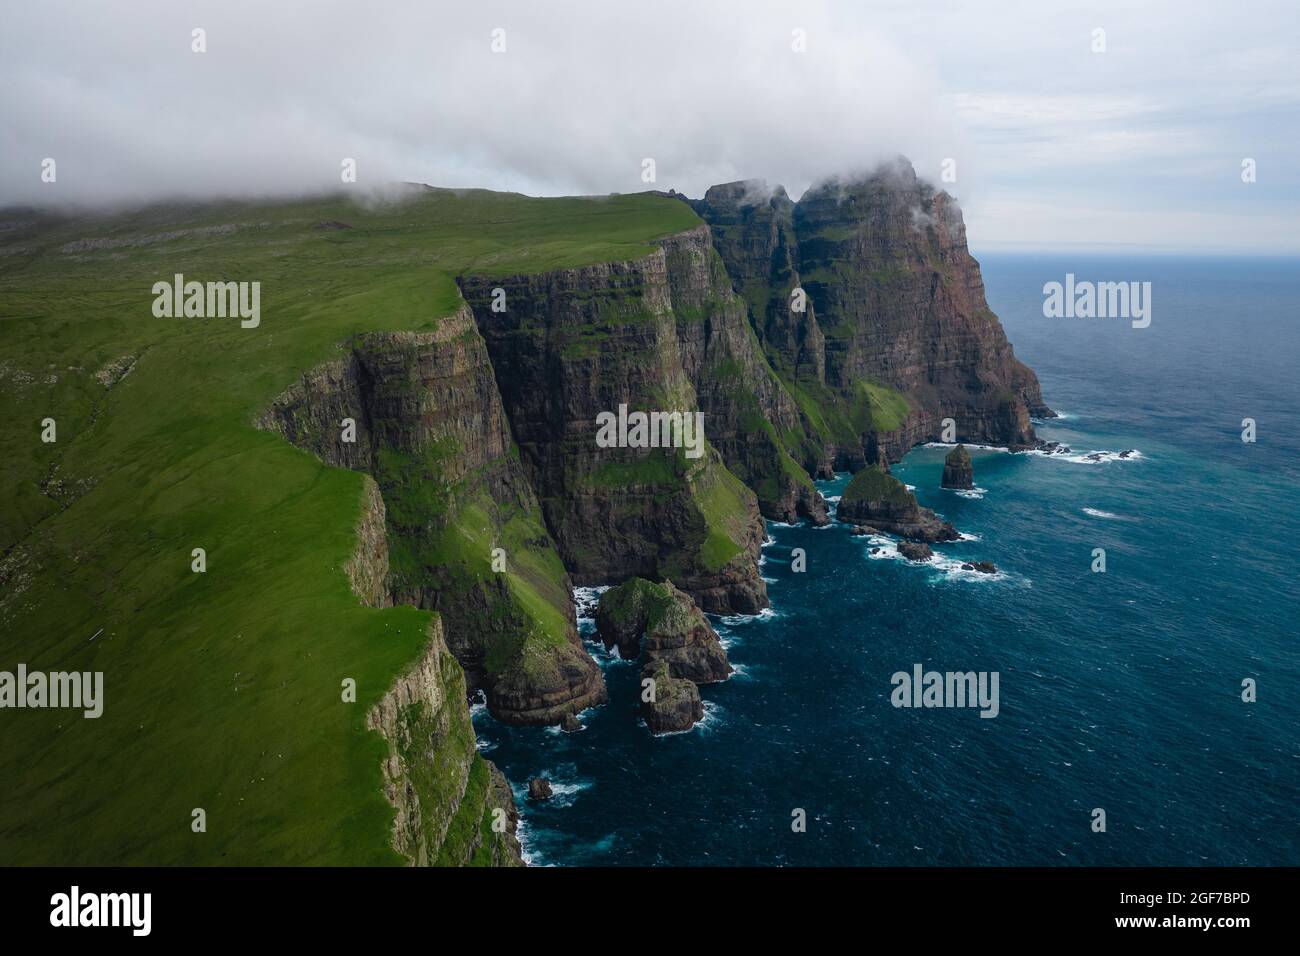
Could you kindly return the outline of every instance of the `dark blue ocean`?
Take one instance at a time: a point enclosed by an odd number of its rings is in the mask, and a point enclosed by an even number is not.
[[[703,688],[707,719],[690,733],[653,739],[636,718],[637,666],[602,655],[612,703],[584,714],[582,733],[502,727],[477,708],[479,744],[513,782],[522,814],[526,854],[541,865],[1185,865],[1300,864],[1300,416],[1300,261],[988,255],[982,262],[989,297],[1020,357],[1038,372],[1047,403],[1065,416],[1039,426],[1040,436],[1066,442],[1077,454],[1054,457],[975,450],[976,496],[963,497],[939,488],[943,448],[916,448],[894,472],[973,540],[942,546],[937,564],[917,567],[891,556],[889,543],[852,538],[844,527],[770,526],[764,566],[774,611],[763,618],[715,620],[739,673],[724,685]],[[1134,330],[1125,319],[1044,319],[1042,285],[1069,272],[1079,279],[1152,281],[1152,325]],[[891,675],[920,663],[928,670],[999,672],[1000,714],[983,720],[974,709],[901,709],[890,706]],[[537,774],[553,780],[557,799],[541,805],[525,800],[526,781]],[[959,558],[992,560],[1002,571],[992,578],[959,570]],[[1086,453],[1127,449],[1141,457],[1090,463]],[[1242,418],[1257,420],[1258,441],[1241,442]],[[795,546],[808,552],[806,573],[789,569]],[[1094,548],[1106,549],[1107,572],[1091,572]],[[1093,808],[1106,810],[1106,833],[1091,831]],[[1245,678],[1257,681],[1257,702],[1241,700]],[[794,809],[806,811],[807,831],[792,832]],[[832,497],[848,478],[821,484]]]

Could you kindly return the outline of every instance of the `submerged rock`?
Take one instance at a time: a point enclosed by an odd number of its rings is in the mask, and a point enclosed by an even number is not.
[[[910,561],[919,562],[927,561],[933,557],[933,552],[927,544],[923,543],[904,540],[899,542],[898,547],[899,553]]]
[[[530,780],[528,790],[528,796],[530,800],[538,801],[550,799],[553,795],[552,787],[547,779],[540,777],[535,777]]]
[[[688,730],[705,715],[697,686],[689,680],[673,678],[667,661],[662,659],[646,664],[642,671],[642,693],[640,712],[652,734],[661,734]],[[654,681],[649,687],[645,684],[646,680]]]
[[[973,467],[969,454],[963,444],[958,444],[945,458],[941,487],[951,489],[970,490],[974,488]]]
[[[919,506],[914,496],[903,483],[878,466],[873,465],[860,470],[845,488],[837,512],[839,520],[850,523],[866,523],[885,532],[922,542],[956,541],[961,537],[951,524],[937,517],[933,511]]]
[[[962,564],[962,570],[972,570],[987,574],[996,574],[998,570],[992,562],[986,561],[968,562]]]

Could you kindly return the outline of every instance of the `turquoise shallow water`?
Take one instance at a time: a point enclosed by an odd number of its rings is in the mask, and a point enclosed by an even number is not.
[[[995,579],[877,556],[843,527],[770,526],[764,569],[775,611],[766,617],[714,621],[741,673],[725,684],[703,689],[709,716],[691,733],[653,739],[636,719],[636,666],[602,655],[612,703],[585,714],[582,733],[501,727],[480,710],[475,719],[482,747],[510,778],[523,809],[526,852],[541,864],[944,864],[1300,864],[1300,662],[1295,551],[1300,535],[1295,483],[1300,480],[1299,271],[1295,262],[1134,259],[1109,261],[1006,256],[983,261],[989,296],[1019,354],[1039,373],[1047,402],[1068,416],[1039,430],[1081,452],[1137,448],[1140,459],[1099,463],[977,449],[972,455],[981,498],[939,490],[943,448],[916,448],[894,472],[973,540],[936,548],[943,558],[992,559],[1003,571]],[[1041,286],[1069,271],[1081,279],[1153,281],[1152,327],[1136,331],[1119,320],[1044,319]],[[891,674],[919,662],[927,669],[998,671],[1001,713],[981,720],[975,710],[899,709],[890,706]],[[557,783],[557,798],[544,805],[523,800],[527,779],[540,773]],[[1259,421],[1258,443],[1239,441],[1243,416]],[[1241,680],[1258,680],[1258,702],[1241,702]],[[1107,574],[1089,571],[1096,547],[1107,549]],[[806,573],[789,569],[795,546],[808,552]],[[1090,811],[1107,812],[1107,833],[1092,833]],[[796,807],[807,813],[807,833],[790,829]],[[833,497],[848,478],[820,484]]]

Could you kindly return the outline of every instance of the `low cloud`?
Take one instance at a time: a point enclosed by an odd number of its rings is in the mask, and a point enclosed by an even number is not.
[[[585,0],[559,3],[281,2],[136,3],[127,8],[79,3],[28,4],[9,10],[1,48],[0,203],[127,201],[165,196],[284,194],[338,187],[342,161],[355,158],[359,187],[403,180],[544,194],[625,192],[670,187],[698,197],[710,184],[757,176],[784,185],[796,197],[814,180],[836,171],[865,168],[900,151],[927,165],[955,151],[956,127],[938,85],[873,28],[870,11],[839,5],[670,0],[639,6]],[[56,183],[41,182],[41,162],[57,161]],[[205,31],[206,53],[192,52],[192,30]],[[656,182],[642,181],[645,159],[654,159]]]

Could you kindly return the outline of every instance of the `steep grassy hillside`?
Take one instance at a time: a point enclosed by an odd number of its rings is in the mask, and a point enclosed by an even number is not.
[[[0,717],[0,861],[8,863],[401,863],[390,845],[393,812],[383,793],[384,739],[366,728],[366,713],[426,651],[431,613],[401,606],[380,610],[361,606],[341,569],[354,550],[364,476],[331,466],[252,424],[260,412],[307,371],[340,356],[339,345],[359,333],[388,330],[432,331],[460,305],[454,276],[463,272],[522,274],[644,257],[655,238],[699,224],[685,204],[653,196],[541,200],[501,194],[415,189],[403,202],[364,207],[342,200],[162,207],[104,218],[55,219],[25,212],[0,215],[0,424],[4,505],[0,512],[0,669],[104,671],[105,713],[96,721],[65,710],[5,711]],[[261,325],[247,330],[235,319],[155,319],[151,286],[176,274],[195,280],[261,281]],[[456,818],[456,843],[481,862],[491,856],[466,836],[474,822]],[[471,755],[467,791],[491,792],[482,758]],[[207,833],[190,830],[194,807],[207,811]],[[41,443],[41,421],[56,420],[57,442]],[[343,679],[357,680],[357,702],[341,702]],[[194,548],[206,549],[207,572],[190,571]],[[441,862],[466,862],[444,846]]]

